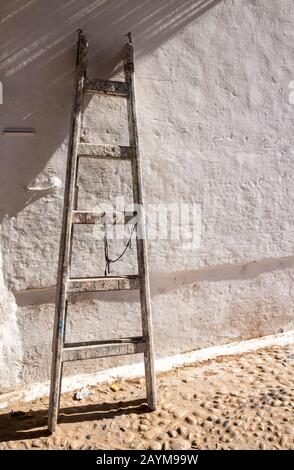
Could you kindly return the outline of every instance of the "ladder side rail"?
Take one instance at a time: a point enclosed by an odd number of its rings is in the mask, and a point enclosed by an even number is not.
[[[82,103],[85,77],[86,73],[88,49],[88,44],[86,38],[80,29],[79,33],[74,86],[74,104],[72,109],[70,129],[70,138],[69,142],[64,197],[64,204],[62,226],[62,231],[60,241],[59,262],[58,266],[56,296],[56,303],[54,325],[54,331],[52,347],[52,359],[51,380],[48,423],[48,427],[51,432],[55,430],[57,422],[60,397],[62,370],[62,350],[65,332],[66,302],[66,283],[69,276],[72,239],[72,227],[71,220],[73,207],[75,206],[75,189],[77,173],[77,154],[80,137]]]
[[[129,140],[129,145],[133,148],[134,154],[132,161],[133,193],[134,203],[140,206],[138,213],[138,225],[139,229],[137,235],[137,258],[140,281],[140,290],[141,312],[143,336],[146,342],[146,350],[144,354],[147,400],[149,408],[154,410],[156,406],[156,392],[155,381],[154,358],[151,306],[150,303],[150,290],[148,270],[148,263],[145,230],[145,220],[143,206],[143,199],[142,180],[140,158],[135,95],[134,76],[133,46],[130,34],[129,35],[129,43],[125,45],[124,54],[124,66],[125,80],[128,86],[127,110],[128,114]]]

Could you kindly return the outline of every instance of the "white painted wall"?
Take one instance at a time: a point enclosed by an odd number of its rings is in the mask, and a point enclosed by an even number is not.
[[[293,329],[293,286],[294,266],[293,243],[293,112],[289,85],[294,77],[294,34],[292,24],[294,5],[290,0],[169,0],[165,1],[145,0],[68,0],[64,1],[16,0],[8,3],[1,2],[0,39],[1,48],[0,79],[3,83],[4,104],[0,106],[0,127],[34,127],[37,133],[32,136],[0,135],[1,164],[0,187],[1,253],[0,274],[1,375],[0,392],[6,392],[48,379],[59,239],[77,29],[82,27],[90,40],[90,76],[108,78],[117,70],[125,33],[133,31],[136,54],[136,87],[145,194],[149,203],[198,203],[201,208],[201,246],[196,249],[184,249],[183,244],[163,241],[149,245],[156,354],[160,357]],[[70,307],[68,339],[98,339],[140,333],[140,325],[136,294],[105,294],[87,295]],[[83,139],[89,142],[126,143],[125,111],[118,100],[94,97],[86,103]],[[93,164],[81,170],[81,208],[90,208],[99,201],[123,194],[129,197],[130,188],[126,165],[119,170],[116,164]],[[74,255],[80,254],[80,263],[74,262],[73,275],[102,274],[104,267],[100,243],[96,242],[91,228],[79,227]],[[128,360],[110,359],[82,364],[87,372],[123,364]],[[117,267],[119,273],[134,269],[135,252],[127,261]],[[67,374],[79,374],[82,369],[78,363],[67,368]]]

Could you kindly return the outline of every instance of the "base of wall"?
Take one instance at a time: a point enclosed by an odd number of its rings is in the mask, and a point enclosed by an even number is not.
[[[212,359],[221,356],[240,354],[272,346],[284,346],[294,344],[294,330],[276,335],[267,336],[260,338],[231,343],[225,345],[212,347],[155,360],[156,372],[162,372],[170,370],[175,367],[181,366],[192,363]],[[139,377],[144,375],[144,369],[143,362],[118,367],[95,373],[65,377],[62,386],[62,393],[66,392],[73,391],[85,386],[97,385],[97,383],[110,382],[114,381],[120,378],[130,378]],[[21,390],[3,394],[0,398],[0,408],[7,407],[18,401],[30,401],[49,394],[49,382],[36,383]]]

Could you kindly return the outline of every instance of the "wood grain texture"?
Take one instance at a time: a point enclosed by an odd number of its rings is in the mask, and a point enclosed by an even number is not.
[[[86,158],[117,159],[124,159],[129,160],[133,158],[134,153],[132,148],[127,146],[109,145],[100,145],[80,143],[78,149],[78,156]]]
[[[70,347],[63,349],[62,358],[63,362],[82,360],[115,356],[138,354],[139,353],[144,353],[146,348],[145,342],[141,342],[135,341],[137,342],[114,343],[110,343],[106,344],[85,346],[74,347]]]
[[[118,96],[126,98],[128,95],[128,88],[126,83],[118,81],[112,81],[97,79],[90,79],[86,78],[85,91],[87,93],[97,93]]]
[[[72,224],[101,224],[105,223],[110,224],[126,224],[131,221],[135,216],[136,218],[136,213],[132,212],[116,212],[111,214],[107,212],[83,211],[72,211]]]
[[[130,290],[134,290],[139,288],[140,284],[138,276],[134,275],[129,276],[113,277],[82,278],[78,279],[69,279],[67,282],[67,293],[92,292],[107,291]]]

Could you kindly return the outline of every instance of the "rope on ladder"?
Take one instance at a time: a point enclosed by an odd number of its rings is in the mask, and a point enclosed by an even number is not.
[[[107,234],[107,225],[108,224],[104,223],[104,250],[105,264],[105,268],[104,275],[107,276],[110,274],[110,265],[115,263],[121,259],[124,255],[129,247],[129,249],[131,249],[132,237],[135,230],[137,226],[137,221],[133,226],[130,232],[129,238],[121,254],[115,259],[111,259],[109,256],[109,248]]]

